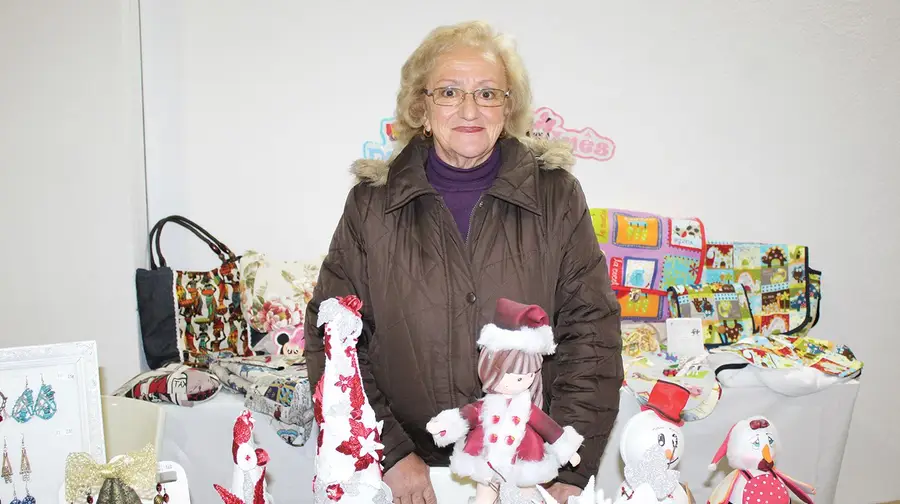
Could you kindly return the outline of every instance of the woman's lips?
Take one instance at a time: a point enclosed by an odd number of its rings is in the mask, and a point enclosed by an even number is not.
[[[484,130],[485,129],[481,127],[469,126],[459,126],[461,127],[457,127],[453,128],[453,130],[458,132],[465,133],[476,133],[480,132]]]

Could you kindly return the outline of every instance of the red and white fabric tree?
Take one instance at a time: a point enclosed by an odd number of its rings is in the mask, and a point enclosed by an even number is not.
[[[365,394],[360,373],[356,346],[363,327],[360,311],[362,303],[355,295],[328,299],[319,305],[318,324],[325,327],[325,368],[314,395],[314,414],[319,427],[317,443],[316,472],[313,485],[316,504],[346,503],[389,504],[393,501],[391,492],[383,482],[381,465],[383,446],[380,441],[382,422],[378,422]]]

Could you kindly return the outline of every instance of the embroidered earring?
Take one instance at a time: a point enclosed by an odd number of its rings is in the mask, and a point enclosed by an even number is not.
[[[44,420],[48,420],[56,414],[57,410],[57,405],[55,401],[55,392],[50,385],[44,383],[43,375],[41,375],[41,386],[35,403],[33,409],[33,414]]]
[[[164,487],[161,483],[157,483],[156,488],[157,492],[157,496],[154,497],[153,504],[163,504],[169,502],[169,497]]]
[[[29,387],[26,376],[26,385],[25,389],[16,402],[13,409],[13,416],[17,422],[22,423],[28,422],[34,416],[34,406],[33,391]]]
[[[2,471],[0,471],[0,474],[6,483],[8,484],[12,483],[12,479],[13,473],[11,465],[8,454],[6,437],[4,437],[3,459],[2,464]]]
[[[23,482],[28,482],[31,478],[31,472],[32,472],[24,441],[24,433],[22,436],[20,469],[19,473]],[[26,491],[27,493],[27,486]]]
[[[9,417],[6,407],[8,399],[1,391],[0,394],[0,398],[2,398],[2,405],[0,405],[0,422],[1,422]]]

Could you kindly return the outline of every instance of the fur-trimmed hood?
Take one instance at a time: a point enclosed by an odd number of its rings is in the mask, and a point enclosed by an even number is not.
[[[546,170],[554,170],[559,169],[571,171],[575,163],[575,158],[571,144],[563,140],[549,140],[541,138],[528,138],[518,139],[525,146],[529,149],[534,156],[540,168]],[[357,183],[367,183],[373,186],[382,186],[387,183],[390,164],[402,148],[394,152],[390,160],[358,159],[352,163],[350,171],[355,177]]]

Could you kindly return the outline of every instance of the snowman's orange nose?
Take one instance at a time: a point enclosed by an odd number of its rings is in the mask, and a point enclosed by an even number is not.
[[[674,453],[672,450],[668,449],[665,452],[666,458],[671,461],[673,459]]]
[[[768,443],[763,447],[762,451],[762,455],[765,461],[771,464],[773,463],[773,461]]]

